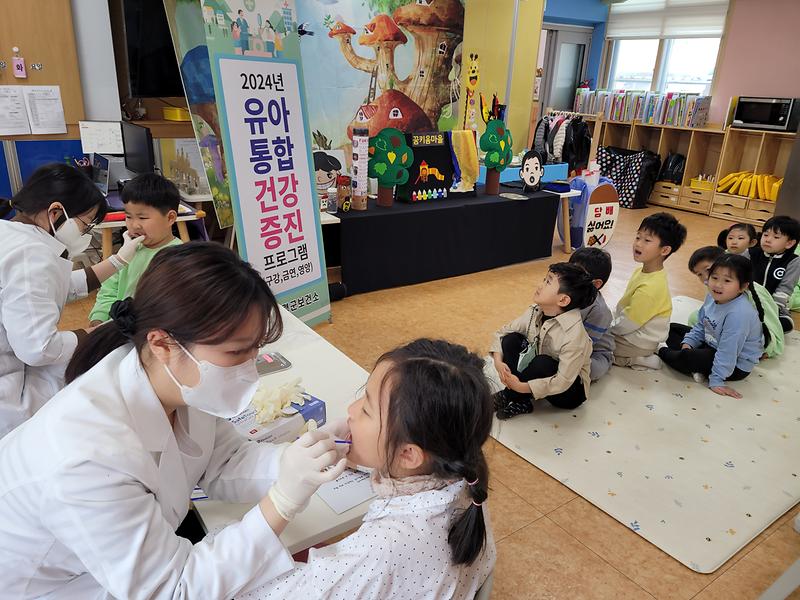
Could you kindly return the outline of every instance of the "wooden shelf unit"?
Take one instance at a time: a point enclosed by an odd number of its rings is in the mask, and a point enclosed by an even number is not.
[[[741,171],[750,171],[756,174],[770,174],[780,178],[784,176],[793,145],[796,137],[796,133],[785,133],[729,128],[726,133],[717,178],[717,182],[730,173]],[[776,202],[714,191],[710,212],[711,216],[744,222],[759,226],[774,215]]]
[[[771,174],[779,178],[784,176],[796,134],[729,128],[725,130],[713,127],[697,128],[618,121],[597,120],[594,124],[594,132],[599,131],[601,144],[635,150],[648,150],[658,154],[663,162],[670,153],[679,153],[687,157],[682,181],[678,183],[658,181],[647,203],[715,216],[719,218],[761,225],[774,214],[775,202],[707,190],[691,188],[691,180],[702,174],[715,176],[717,182],[731,172],[751,171],[757,174]]]

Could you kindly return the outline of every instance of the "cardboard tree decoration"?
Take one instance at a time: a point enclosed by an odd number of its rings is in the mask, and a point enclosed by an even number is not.
[[[393,205],[393,189],[395,185],[403,185],[409,180],[408,168],[413,164],[414,157],[413,152],[407,144],[404,133],[394,128],[386,128],[370,139],[368,152],[369,156],[368,171],[369,176],[378,179],[378,206],[387,207]]]
[[[487,171],[486,176],[486,194],[495,195],[499,193],[499,184],[500,174],[510,163],[513,157],[512,144],[512,137],[504,122],[498,119],[493,119],[488,121],[485,131],[480,139],[480,149],[486,152],[484,163]]]

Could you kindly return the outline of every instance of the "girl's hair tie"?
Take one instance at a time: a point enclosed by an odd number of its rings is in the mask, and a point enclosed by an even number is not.
[[[467,481],[467,485],[471,487],[477,484],[479,480],[477,477],[475,480],[471,482]]]

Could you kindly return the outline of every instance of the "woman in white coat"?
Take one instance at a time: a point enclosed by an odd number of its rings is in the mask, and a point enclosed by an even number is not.
[[[18,212],[11,221],[0,220],[0,438],[29,417],[63,387],[65,367],[85,330],[59,332],[57,326],[65,303],[86,295],[128,262],[143,239],[132,240],[128,237],[117,255],[88,269],[74,271],[70,258],[84,251],[91,240],[91,227],[103,220],[107,209],[106,200],[89,178],[76,169],[64,164],[52,164],[38,168],[10,202],[3,201],[0,212],[8,213],[12,207]]]
[[[196,242],[161,250],[139,281],[136,296],[112,305],[112,320],[91,333],[79,347],[67,369],[67,386],[26,422],[0,441],[0,578],[3,595],[15,598],[195,598],[227,600],[292,569],[293,561],[277,537],[290,519],[305,507],[318,486],[339,476],[346,463],[329,433],[309,432],[291,445],[256,444],[240,437],[226,419],[245,409],[259,382],[254,360],[261,344],[277,339],[283,329],[275,299],[257,271],[219,244]],[[214,499],[258,503],[238,522],[193,546],[174,532],[188,511],[190,494],[197,483]]]

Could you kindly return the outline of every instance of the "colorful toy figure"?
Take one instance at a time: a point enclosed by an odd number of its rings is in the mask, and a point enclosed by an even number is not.
[[[351,179],[349,176],[339,175],[336,179],[338,204],[338,208],[344,212],[351,210],[351,199],[352,187]]]
[[[524,185],[522,191],[533,192],[538,191],[540,187],[542,178],[544,171],[542,157],[536,150],[530,150],[524,155],[519,173]]]
[[[479,74],[478,53],[471,53],[469,56],[469,66],[467,70],[467,77],[464,122],[464,129],[468,129],[477,130],[477,121],[476,116],[477,114],[475,98],[480,79]]]

